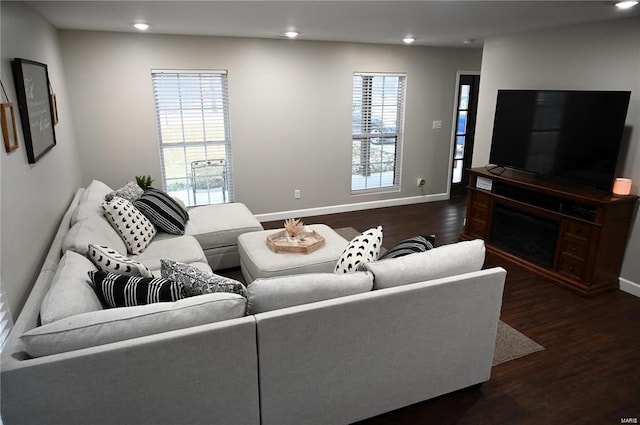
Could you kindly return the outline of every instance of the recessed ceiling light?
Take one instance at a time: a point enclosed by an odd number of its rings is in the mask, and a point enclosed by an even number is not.
[[[638,1],[621,1],[615,4],[616,6],[617,7],[621,9],[628,9],[637,5],[638,3]]]
[[[417,40],[413,37],[411,36],[407,36],[402,39],[403,43],[407,44],[411,44]]]
[[[296,31],[291,30],[284,33],[284,34],[287,38],[294,39],[298,37],[299,33]]]
[[[140,22],[139,23],[135,23],[133,26],[137,29],[142,31],[146,30],[150,27],[149,24]]]

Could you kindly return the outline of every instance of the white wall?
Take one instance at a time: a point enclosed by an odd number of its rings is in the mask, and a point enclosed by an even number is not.
[[[459,70],[478,71],[481,59],[480,49],[452,49],[280,40],[269,40],[71,31],[62,31],[60,35],[85,184],[95,177],[116,188],[137,175],[148,174],[159,180],[160,167],[150,69],[228,69],[232,149],[236,200],[247,204],[254,213],[260,214],[438,194],[446,194],[451,140],[451,124],[456,74]],[[351,111],[352,74],[358,71],[407,72],[407,95],[402,192],[353,197],[350,193]],[[437,132],[431,129],[432,120],[443,120],[443,128]],[[423,191],[414,183],[419,176],[428,179]],[[302,199],[294,200],[293,189],[302,189]]]
[[[627,19],[491,38],[484,43],[476,134],[473,162],[474,166],[483,166],[488,163],[497,89],[564,89],[587,90],[632,90],[626,125],[631,127],[631,138],[629,146],[622,152],[619,175],[634,179],[632,193],[640,195],[640,18]],[[629,242],[621,275],[625,281],[640,284],[640,221],[636,219]]]
[[[14,104],[20,148],[8,155],[3,148],[0,154],[1,182],[1,238],[0,260],[2,279],[12,313],[15,318],[31,289],[60,219],[75,190],[81,183],[77,152],[61,54],[56,30],[28,7],[16,2],[1,2],[1,78],[10,99]],[[60,123],[55,127],[58,144],[35,164],[28,164],[11,69],[11,60],[17,57],[41,62],[48,65],[49,77],[57,95]]]

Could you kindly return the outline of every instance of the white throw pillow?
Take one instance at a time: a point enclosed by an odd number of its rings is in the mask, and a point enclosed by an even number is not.
[[[339,258],[334,270],[335,273],[352,273],[363,269],[363,264],[367,262],[376,261],[379,255],[383,237],[383,233],[382,226],[377,226],[366,231],[352,239]]]
[[[149,268],[140,262],[128,258],[115,250],[103,245],[89,244],[88,249],[87,256],[100,271],[115,273],[128,276],[154,277]]]
[[[412,254],[396,258],[385,259],[365,264],[365,268],[374,274],[374,289],[380,289],[431,280],[480,270],[484,264],[485,254],[484,240],[478,239],[470,241],[465,241],[442,246],[420,253]]]
[[[42,302],[40,310],[40,316],[42,324],[46,324],[79,314],[101,310],[103,308],[95,292],[89,285],[87,272],[96,269],[93,263],[83,256],[73,251],[66,251],[59,263],[57,269],[51,282],[50,287]]]
[[[247,313],[252,314],[303,304],[371,291],[373,286],[373,276],[367,272],[345,274],[323,273],[312,273],[257,279],[247,287],[249,295]]]
[[[130,202],[122,198],[115,197],[110,201],[103,203],[103,208],[105,212],[105,216],[112,226],[119,234],[127,247],[127,251],[132,254],[141,254],[151,242],[157,231],[155,226]]]
[[[246,308],[246,299],[239,295],[230,293],[215,293],[182,299],[173,303],[169,302],[157,303],[140,306],[109,309],[82,314],[32,329],[20,337],[27,353],[34,357],[43,356],[91,347],[114,342],[217,322],[225,320],[244,317]]]

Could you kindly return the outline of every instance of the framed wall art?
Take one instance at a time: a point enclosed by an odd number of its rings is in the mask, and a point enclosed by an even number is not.
[[[42,63],[24,59],[16,58],[12,63],[20,116],[29,163],[35,163],[56,145],[56,140],[53,122],[53,113],[52,109],[47,65]]]
[[[0,106],[0,123],[6,152],[9,153],[13,152],[19,148],[15,120],[14,108],[12,103],[2,103]]]
[[[16,129],[14,108],[13,107],[13,103],[10,102],[2,81],[0,79],[0,84],[4,98],[7,102],[0,103],[0,127],[5,147],[6,152],[9,153],[13,152],[18,149],[18,138]]]

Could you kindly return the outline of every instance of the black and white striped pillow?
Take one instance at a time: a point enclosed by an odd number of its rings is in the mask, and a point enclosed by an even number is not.
[[[95,270],[88,272],[92,286],[103,306],[109,308],[143,305],[160,302],[174,302],[185,297],[181,285],[168,279],[158,278],[151,278],[127,276]]]
[[[186,222],[189,218],[188,212],[177,202],[173,198],[163,191],[153,188],[148,188],[143,195],[133,202],[134,206],[140,210],[156,227],[168,233],[173,234],[180,235],[184,234]]]
[[[378,258],[381,260],[387,258],[396,258],[415,253],[423,252],[434,248],[435,244],[435,235],[421,236],[421,235],[403,240],[390,249]]]

